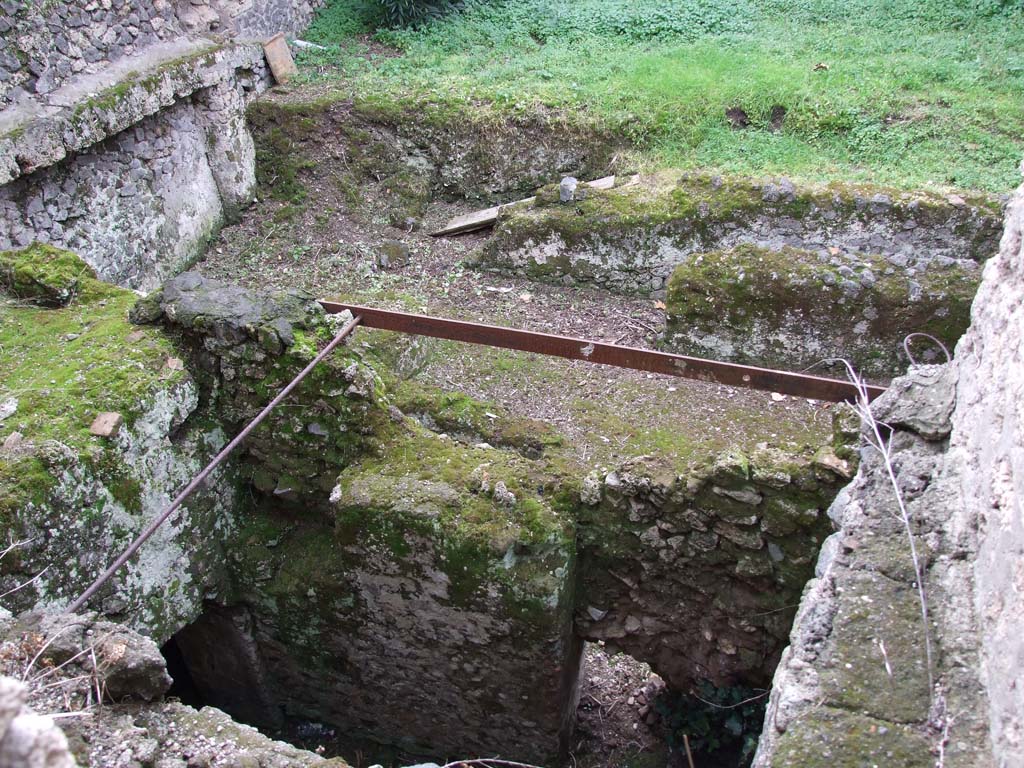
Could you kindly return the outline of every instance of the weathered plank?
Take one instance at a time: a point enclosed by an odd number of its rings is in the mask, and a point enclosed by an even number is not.
[[[298,71],[293,59],[286,39],[283,33],[278,33],[264,43],[263,48],[268,63],[276,82],[280,84],[287,83]]]
[[[497,206],[456,217],[449,221],[445,227],[430,234],[436,237],[468,233],[489,227],[494,225],[503,209],[521,205],[532,205],[537,197],[531,197],[511,203]],[[614,175],[588,182],[587,186],[597,189],[605,190],[614,188],[616,178]]]

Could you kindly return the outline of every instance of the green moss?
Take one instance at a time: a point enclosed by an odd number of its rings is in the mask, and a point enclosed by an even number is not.
[[[85,476],[97,479],[130,515],[143,511],[140,481],[126,465],[118,442],[90,435],[89,426],[100,412],[120,412],[129,430],[157,393],[184,383],[187,373],[166,367],[167,360],[180,354],[167,337],[155,328],[137,329],[128,322],[126,313],[135,300],[135,294],[94,280],[91,270],[71,254],[38,248],[29,250],[32,264],[41,265],[45,278],[34,272],[35,284],[75,288],[66,295],[73,301],[65,306],[44,309],[17,301],[0,301],[0,401],[15,399],[18,409],[0,424],[0,443],[16,430],[24,437],[21,446],[0,456],[0,530],[9,531],[40,523],[30,516],[47,508],[58,477],[66,471],[67,456],[61,445],[70,449]],[[102,501],[81,505],[74,513],[77,520],[88,523],[98,518]]]
[[[40,458],[33,456],[13,456],[6,454],[0,454],[0,531],[10,531],[18,514],[29,505],[42,505],[57,481]],[[0,566],[17,571],[18,565],[11,557],[0,561]]]
[[[732,360],[768,366],[810,364],[825,356],[846,356],[860,369],[877,376],[906,364],[899,356],[900,342],[910,332],[930,333],[951,349],[969,326],[971,304],[981,273],[956,265],[927,269],[914,276],[921,288],[920,296],[912,298],[909,278],[893,272],[883,257],[861,257],[874,276],[872,285],[861,288],[855,300],[848,297],[842,284],[847,279],[834,266],[820,261],[816,254],[788,247],[775,251],[743,243],[729,250],[703,253],[675,269],[667,284],[667,340],[678,351],[707,357],[707,349],[690,346],[689,339],[705,335],[730,339],[734,349]],[[806,333],[831,341],[830,353],[805,353],[782,342],[796,317],[803,318]]]
[[[184,381],[186,373],[164,367],[167,359],[180,354],[172,343],[156,328],[135,328],[128,322],[127,312],[137,298],[134,293],[94,280],[88,267],[63,251],[53,261],[46,261],[46,270],[53,268],[62,286],[75,285],[75,300],[66,306],[46,309],[10,302],[0,304],[0,400],[12,397],[18,401],[17,412],[3,423],[0,436],[18,430],[32,443],[55,439],[87,452],[99,449],[103,441],[89,434],[88,428],[99,412],[120,412],[129,428],[153,393]]]
[[[856,574],[844,587],[833,623],[831,645],[821,671],[822,689],[829,703],[869,715],[907,723],[922,723],[927,720],[930,702],[929,683],[918,599],[911,580],[900,583],[869,571]],[[884,659],[878,643],[884,643]]]
[[[916,729],[826,706],[818,706],[811,709],[792,724],[780,738],[770,764],[772,768],[811,768],[826,763],[835,768],[862,768],[867,765],[885,766],[889,768],[931,768],[935,762],[931,750],[931,741],[926,734]]]
[[[465,435],[493,445],[510,447],[532,458],[539,458],[549,449],[562,445],[562,439],[549,424],[530,419],[511,417],[496,405],[474,399],[460,393],[447,392],[412,381],[404,381],[397,384],[392,398],[395,405],[406,414],[428,418],[439,430],[454,435]]]
[[[365,457],[344,470],[338,479],[336,530],[343,541],[378,542],[400,560],[408,553],[407,533],[416,532],[436,542],[441,551],[442,567],[451,581],[452,600],[461,604],[478,597],[481,586],[495,581],[522,586],[537,581],[532,577],[523,582],[523,574],[506,566],[514,551],[530,556],[552,547],[570,549],[572,522],[559,511],[547,489],[551,484],[543,466],[504,451],[469,448],[413,425],[411,433],[384,444],[379,457]],[[499,484],[515,497],[502,499]],[[523,598],[535,598],[528,589]]]
[[[525,267],[535,279],[555,279],[567,275],[586,281],[607,278],[608,266],[572,257],[589,250],[638,254],[657,252],[667,239],[687,251],[716,248],[725,230],[750,224],[755,218],[800,219],[810,217],[831,228],[869,219],[883,219],[899,224],[914,218],[917,226],[953,226],[970,239],[971,258],[980,261],[992,255],[1001,225],[1000,202],[993,197],[978,196],[975,209],[958,208],[944,198],[920,192],[911,195],[891,188],[849,184],[807,185],[799,187],[758,179],[666,171],[608,190],[587,190],[587,198],[570,205],[557,203],[554,188],[541,190],[536,207],[504,210],[496,228],[496,236],[483,247],[482,261],[502,267],[506,254],[543,243],[557,243],[557,249],[549,249],[542,259],[528,259]],[[889,200],[883,212],[872,211],[872,199]],[[627,260],[620,266],[625,273],[631,271],[635,262]],[[639,255],[633,257],[638,264],[644,259]]]
[[[276,199],[287,202],[292,206],[300,206],[308,196],[307,188],[301,179],[302,172],[313,165],[312,161],[303,158],[293,139],[282,128],[273,128],[268,131],[257,134],[256,149],[256,179],[261,188],[268,190],[270,195]]]
[[[96,295],[106,292],[97,284],[95,271],[74,254],[43,243],[35,243],[25,249],[0,252],[0,290],[13,298],[29,300],[47,306],[63,306],[69,303],[88,285]]]

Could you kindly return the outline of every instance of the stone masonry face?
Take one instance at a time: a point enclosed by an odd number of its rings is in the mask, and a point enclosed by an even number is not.
[[[974,563],[976,586],[974,604],[981,630],[981,675],[990,703],[989,721],[995,765],[1007,767],[1024,763],[1024,688],[1020,684],[1020,661],[1024,653],[1024,559],[1024,411],[1021,404],[1024,400],[1024,308],[1020,299],[1024,281],[1024,189],[1020,187],[1009,204],[1000,254],[986,265],[984,282],[972,309],[972,327],[957,349],[959,376],[950,453],[961,466],[962,514],[964,530],[977,530],[978,548]]]
[[[102,279],[130,287],[148,290],[193,260],[202,242],[213,233],[224,217],[225,208],[237,208],[251,195],[254,184],[252,141],[245,129],[240,98],[228,84],[200,92],[65,161],[39,171],[0,188],[0,249],[20,247],[37,240],[80,252]]]
[[[220,32],[226,29],[231,30],[240,37],[266,39],[278,32],[297,33],[305,29],[312,19],[314,11],[323,4],[323,0],[178,0],[180,20],[192,32]]]
[[[179,39],[190,34],[235,34],[244,38],[267,38],[279,31],[294,35],[308,25],[320,0],[135,0],[3,0],[0,4],[0,108],[27,96],[50,93],[77,75],[98,72],[117,60],[139,53],[149,45]]]
[[[71,0],[67,2],[4,0],[0,5],[0,103],[6,105],[24,95],[49,93],[76,75],[100,70],[113,61],[133,54],[150,44],[176,38],[184,32],[175,15],[173,6],[166,0]]]

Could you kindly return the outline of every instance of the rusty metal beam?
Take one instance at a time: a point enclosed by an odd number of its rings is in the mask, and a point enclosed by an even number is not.
[[[848,381],[716,361],[575,338],[443,318],[378,309],[329,301],[320,301],[327,313],[339,313],[347,310],[362,318],[362,326],[367,327],[509,349],[687,378],[730,386],[776,392],[797,397],[837,402],[855,400],[858,395],[856,387]],[[882,387],[867,385],[868,398],[873,399],[885,391]]]

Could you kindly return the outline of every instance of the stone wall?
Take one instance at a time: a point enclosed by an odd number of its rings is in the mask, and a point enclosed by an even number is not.
[[[967,327],[979,273],[975,263],[956,262],[937,269],[922,270],[911,280],[893,270],[882,256],[860,257],[871,277],[854,282],[846,279],[843,268],[821,260],[814,252],[788,247],[775,251],[750,245],[740,245],[728,250],[704,253],[676,268],[667,284],[665,345],[674,351],[688,355],[789,370],[806,370],[846,377],[845,359],[865,376],[888,378],[902,373],[908,364],[903,339],[910,333],[930,333],[951,351]],[[931,341],[909,345],[916,359],[930,363],[943,358],[941,350]]]
[[[871,408],[879,420],[893,429],[889,464],[876,448],[864,447],[860,473],[829,511],[840,527],[823,549],[814,580],[809,583],[775,680],[756,766],[800,766],[825,756],[833,766],[861,765],[866,757],[890,766],[1013,766],[1023,759],[1021,714],[1024,704],[1017,680],[1022,643],[1020,556],[1023,549],[1020,385],[1022,350],[1020,293],[1023,273],[1024,188],[1020,188],[1010,204],[999,255],[986,265],[984,282],[972,309],[972,326],[958,346],[954,363],[944,367],[919,367],[897,382]],[[893,482],[905,502],[920,561],[929,615],[931,666],[925,653],[925,630],[915,572]]]
[[[885,460],[878,450],[865,446],[860,470],[853,483],[838,496],[829,513],[838,530],[826,543],[800,605],[787,648],[777,669],[755,765],[759,768],[808,765],[823,758],[835,766],[860,766],[867,762],[886,766],[931,768],[942,753],[944,766],[989,766],[985,697],[977,676],[979,627],[972,606],[971,564],[977,545],[963,525],[955,468],[946,463],[951,415],[955,398],[956,372],[952,367],[926,366],[897,381],[872,407],[875,417],[891,427],[891,466],[908,514],[923,574],[929,614],[927,631],[923,620],[911,547]],[[877,441],[866,426],[863,441]],[[925,649],[928,641],[931,647],[931,664]]]
[[[769,181],[695,174],[664,173],[654,177],[634,179],[608,191],[582,189],[582,199],[560,203],[556,189],[541,190],[537,205],[508,207],[499,218],[493,237],[482,247],[478,263],[485,269],[567,284],[590,283],[615,291],[647,294],[667,301],[665,346],[679,353],[770,367],[806,368],[826,358],[846,357],[868,375],[884,377],[899,373],[906,364],[901,341],[910,333],[929,333],[951,348],[967,328],[969,303],[980,280],[980,263],[995,252],[1001,227],[1001,203],[995,198],[944,196],[854,185],[797,186],[786,180]]]
[[[984,281],[973,308],[971,329],[957,350],[959,379],[950,458],[958,467],[962,495],[961,522],[968,534],[977,527],[978,547],[974,562],[976,588],[974,605],[981,631],[981,678],[988,692],[993,757],[1000,768],[1024,764],[1024,692],[1020,683],[1020,661],[1024,654],[1024,506],[1024,375],[1024,310],[1020,298],[1024,289],[1024,186],[1018,190],[1009,207],[999,256],[987,264]]]
[[[211,700],[273,728],[289,718],[313,719],[350,733],[400,745],[415,754],[514,754],[536,762],[552,761],[565,751],[575,706],[580,644],[571,634],[575,562],[571,520],[557,507],[550,491],[538,494],[534,467],[517,454],[454,444],[390,408],[382,381],[354,346],[336,352],[248,439],[239,461],[241,475],[252,480],[242,527],[226,532],[228,588],[215,594],[201,620],[181,632],[178,646]],[[260,297],[185,272],[138,305],[136,319],[165,319],[191,345],[190,364],[221,418],[239,424],[254,416],[332,333],[317,303],[296,296]]]
[[[586,484],[579,526],[581,589],[576,620],[579,634],[645,661],[674,688],[685,692],[702,680],[718,685],[764,685],[769,680],[785,642],[799,596],[811,573],[819,548],[832,527],[824,512],[841,485],[852,476],[852,465],[827,446],[811,457],[764,448],[749,456],[735,450],[722,455],[714,465],[677,478],[652,460],[639,460],[601,478],[593,474]],[[838,450],[850,459],[842,424],[851,414],[838,413],[836,438]]]
[[[0,133],[0,179],[9,182],[0,187],[0,248],[19,247],[37,241],[74,249],[107,281],[146,290],[189,265],[221,224],[251,200],[255,185],[253,144],[244,120],[244,105],[266,83],[266,71],[260,48],[186,43],[165,49],[140,72],[104,73],[33,106],[12,107],[0,117],[8,121],[6,133]]]
[[[122,59],[140,55],[153,44],[175,41],[192,34],[217,33],[264,39],[277,32],[296,34],[306,27],[322,0],[133,0],[4,0],[0,9],[0,107],[20,100],[27,96],[51,93],[78,75],[99,72]]]
[[[279,32],[283,32],[291,36],[300,34],[309,24],[313,17],[315,10],[324,4],[324,0],[176,0],[177,13],[183,25],[189,32],[198,33],[212,32],[233,34],[243,38],[266,39]]]
[[[877,266],[868,256],[882,257],[886,268],[913,285],[921,273],[958,264],[973,267],[996,253],[1001,227],[1001,203],[980,194],[969,199],[859,185],[797,186],[785,179],[765,180],[666,172],[653,177],[625,180],[615,189],[603,191],[580,188],[580,199],[560,204],[557,188],[542,190],[536,206],[507,208],[480,256],[483,267],[520,274],[543,280],[591,283],[617,291],[660,294],[673,269],[701,253],[747,244],[774,251],[787,247],[807,250],[839,272],[839,285],[850,290],[875,282]]]
[[[80,252],[103,280],[139,289],[151,289],[192,262],[229,213],[249,200],[255,180],[243,158],[252,156],[252,146],[238,110],[230,111],[236,94],[225,88],[203,91],[64,161],[0,187],[0,248],[23,247],[36,240]]]
[[[189,265],[222,223],[251,201],[255,188],[255,152],[243,111],[254,95],[271,82],[260,44],[224,44],[224,36],[261,40],[279,31],[295,33],[309,23],[319,0],[78,0],[67,2],[0,2],[0,214],[0,250],[38,241],[75,249],[107,281],[147,290]]]
[[[200,412],[200,392],[195,380],[183,369],[176,346],[154,329],[134,328],[125,317],[136,295],[97,281],[77,257],[39,246],[19,254],[0,253],[0,296],[9,289],[20,304],[0,312],[0,345],[4,350],[4,408],[0,410],[0,520],[5,540],[20,543],[4,558],[0,582],[6,608],[63,607],[76,598],[201,467],[226,438],[217,423]],[[212,477],[217,492],[200,491],[96,597],[95,608],[162,641],[201,612],[203,595],[224,577],[221,536],[235,525],[235,481],[231,472],[220,469]],[[117,413],[121,424],[104,436],[89,432],[98,413]],[[42,308],[30,303],[40,295],[61,297]]]

